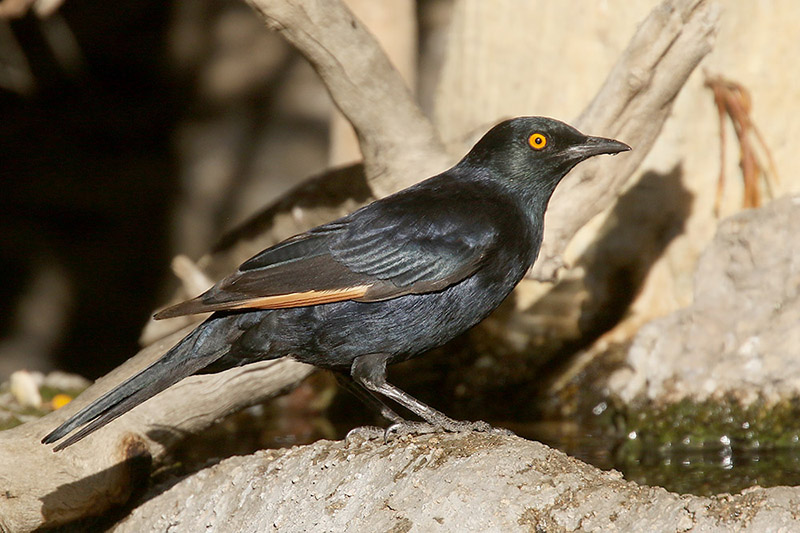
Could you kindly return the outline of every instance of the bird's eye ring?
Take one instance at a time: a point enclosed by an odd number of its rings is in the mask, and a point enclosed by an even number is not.
[[[543,134],[538,132],[531,134],[528,138],[528,142],[529,146],[535,150],[542,150],[547,144],[547,137]]]

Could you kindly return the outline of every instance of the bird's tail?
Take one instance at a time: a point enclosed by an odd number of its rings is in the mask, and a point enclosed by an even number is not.
[[[74,430],[81,429],[58,444],[53,451],[59,451],[73,444],[184,378],[197,372],[224,355],[228,350],[227,344],[216,342],[213,333],[213,318],[198,327],[151,365],[96,400],[84,408],[42,439],[42,443],[49,444],[58,441]]]

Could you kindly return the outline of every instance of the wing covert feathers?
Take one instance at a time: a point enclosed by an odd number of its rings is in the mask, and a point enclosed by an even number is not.
[[[313,305],[362,298],[372,285],[362,285],[353,287],[327,290],[315,290],[300,292],[259,297],[235,301],[213,303],[209,304],[202,302],[202,296],[167,308],[155,314],[154,319],[160,319],[216,311],[254,309],[278,309]]]

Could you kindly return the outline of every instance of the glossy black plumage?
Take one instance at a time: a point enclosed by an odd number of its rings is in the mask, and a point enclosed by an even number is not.
[[[158,313],[157,318],[212,311],[215,313],[157,362],[85,408],[42,440],[51,443],[80,428],[55,448],[66,447],[188,375],[221,370],[261,360],[286,356],[353,377],[348,386],[396,423],[403,420],[375,397],[375,393],[397,401],[429,422],[452,430],[468,427],[421,403],[385,381],[386,365],[410,358],[448,341],[485,318],[509,294],[535,260],[542,240],[544,212],[549,198],[562,177],[579,162],[594,155],[616,153],[630,149],[616,140],[585,136],[562,122],[540,117],[524,117],[503,122],[488,132],[462,161],[448,171],[367,206],[343,218],[291,238],[258,254],[201,296]]]

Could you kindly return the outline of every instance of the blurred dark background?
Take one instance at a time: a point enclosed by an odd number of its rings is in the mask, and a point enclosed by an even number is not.
[[[197,259],[226,230],[306,176],[325,167],[328,99],[310,68],[277,37],[270,33],[244,2],[121,0],[110,10],[107,4],[82,0],[68,0],[53,17],[41,19],[32,14],[0,23],[0,54],[5,72],[0,85],[0,264],[0,381],[19,368],[46,371],[59,368],[95,379],[137,352],[142,325],[176,284],[169,270],[170,257],[180,252]],[[290,96],[300,82],[311,87],[297,96],[308,102],[299,113]],[[281,137],[270,150],[261,150],[268,138]]]
[[[181,113],[176,85],[165,73],[164,37],[169,14],[168,2],[120,1],[112,11],[101,2],[68,1],[59,14],[71,30],[82,57],[73,69],[65,68],[46,39],[44,24],[31,14],[9,25],[26,57],[37,86],[27,95],[3,89],[0,102],[0,145],[2,149],[2,205],[0,215],[2,278],[2,335],[5,340],[3,374],[18,366],[45,370],[54,367],[96,377],[117,365],[123,357],[136,352],[136,341],[141,325],[154,305],[158,286],[164,281],[168,255],[167,217],[177,191],[170,139],[176,118]],[[42,321],[41,328],[57,327],[38,342],[24,333],[28,320]]]

